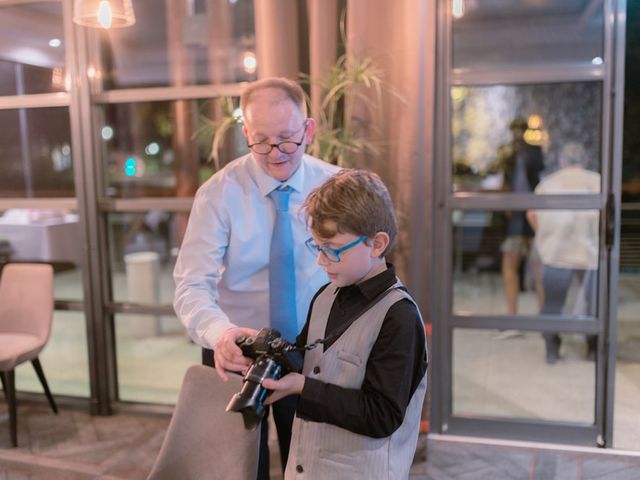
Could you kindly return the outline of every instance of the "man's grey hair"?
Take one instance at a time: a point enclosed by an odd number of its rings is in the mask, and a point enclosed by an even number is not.
[[[560,166],[567,166],[574,165],[585,166],[587,163],[587,154],[582,144],[575,142],[567,142],[562,148],[560,154]]]
[[[305,117],[307,116],[307,109],[305,95],[304,91],[299,84],[287,78],[281,77],[270,77],[250,83],[245,89],[241,95],[240,100],[240,107],[243,113],[251,100],[251,96],[257,91],[270,88],[278,89],[282,91],[285,96],[291,100],[294,104],[298,106]]]

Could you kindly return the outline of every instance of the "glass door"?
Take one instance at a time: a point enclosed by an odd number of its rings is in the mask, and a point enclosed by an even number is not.
[[[618,310],[615,348],[616,352],[614,424],[613,446],[619,449],[640,451],[640,416],[637,409],[640,404],[640,389],[637,382],[640,377],[640,316],[638,312],[640,305],[640,166],[638,125],[640,118],[640,91],[634,87],[640,79],[640,65],[637,60],[640,47],[640,2],[629,2],[626,19],[626,31],[625,54],[627,62],[625,70],[624,129],[621,181],[620,248],[619,273],[617,303]]]
[[[613,18],[614,1],[481,2],[441,1],[440,20],[438,134],[437,155],[437,220],[435,272],[434,336],[437,340],[434,427],[444,433],[548,441],[601,446],[606,443],[607,413],[607,374],[610,363],[606,341],[611,312],[609,306],[611,250],[615,243],[611,228],[616,202],[609,194],[612,177],[612,86],[614,81]]]

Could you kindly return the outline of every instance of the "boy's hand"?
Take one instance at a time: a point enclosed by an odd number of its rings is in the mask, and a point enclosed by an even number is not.
[[[262,385],[265,389],[273,391],[265,398],[264,404],[271,404],[287,396],[294,394],[301,394],[305,383],[305,376],[298,373],[290,373],[278,380],[268,379],[263,380]]]
[[[224,370],[246,373],[247,368],[253,363],[251,359],[242,355],[242,351],[236,343],[236,339],[243,335],[251,336],[257,334],[257,330],[246,328],[235,327],[227,330],[220,336],[215,345],[214,350],[214,361],[216,370],[218,374],[225,382],[229,379]]]

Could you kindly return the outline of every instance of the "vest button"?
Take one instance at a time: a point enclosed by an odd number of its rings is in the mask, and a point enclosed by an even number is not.
[[[320,372],[320,368],[319,366],[315,366],[313,369],[313,373],[315,374],[319,374]]]
[[[296,467],[296,471],[299,473],[303,473],[304,469],[303,469],[302,465],[297,465]]]

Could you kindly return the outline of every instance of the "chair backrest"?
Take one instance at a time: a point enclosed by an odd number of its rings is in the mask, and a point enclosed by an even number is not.
[[[47,342],[50,333],[54,302],[53,297],[53,269],[51,265],[45,264],[17,264],[5,264],[0,277],[0,332],[17,333],[25,333],[37,336],[43,344]]]
[[[226,412],[225,408],[233,394],[238,392],[242,385],[242,377],[233,374],[227,383],[220,379],[213,368],[197,365],[189,368],[185,375],[177,403],[161,449],[150,474],[147,480],[198,480],[202,479],[215,480],[255,480],[257,473],[259,438],[260,428],[250,431],[245,429],[241,413]]]

